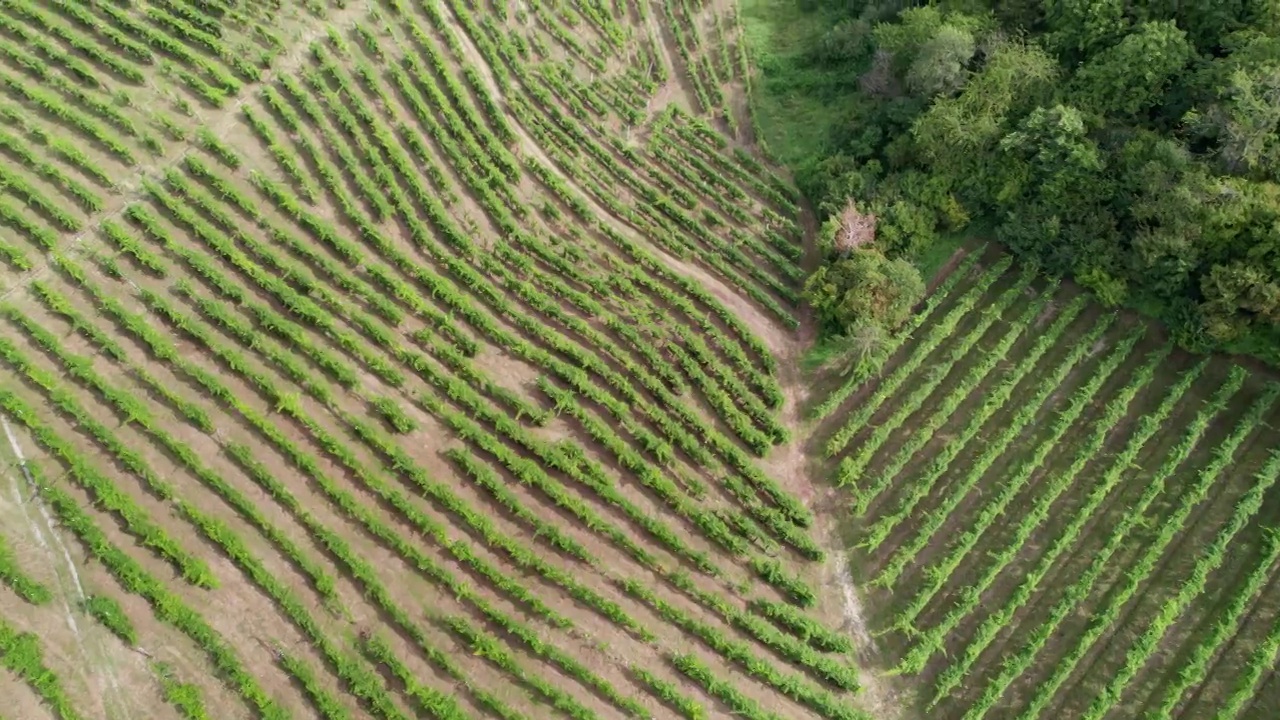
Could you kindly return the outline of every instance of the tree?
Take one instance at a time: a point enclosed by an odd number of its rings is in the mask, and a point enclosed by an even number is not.
[[[826,350],[831,359],[824,366],[838,368],[839,374],[843,376],[854,375],[858,377],[866,377],[875,369],[883,366],[890,354],[891,344],[891,336],[881,324],[871,321],[858,321],[832,342]]]
[[[861,213],[851,199],[836,221],[837,229],[834,239],[834,250],[841,255],[847,255],[854,250],[864,245],[868,245],[875,240],[877,215]]]
[[[1105,166],[1101,151],[1089,136],[1083,115],[1075,107],[1056,105],[1051,108],[1037,107],[1016,129],[1001,139],[999,147],[1014,163],[1025,163],[1028,169],[1021,174],[1029,181],[1028,186],[1007,188],[1008,200],[1014,200],[1030,193],[1040,200],[1068,209],[1079,202],[1082,195],[1091,195],[1090,184],[1100,182],[1099,175]]]
[[[906,3],[827,4],[833,24],[854,18],[871,26],[872,47],[831,82],[854,94],[848,110],[832,122],[823,157],[804,162],[796,177],[824,217],[837,217],[825,246],[829,251],[851,197],[865,220],[874,214],[874,244],[867,243],[868,225],[812,279],[807,290],[828,332],[842,333],[859,357],[874,357],[875,339],[900,316],[891,262],[916,258],[945,229],[954,233],[972,222],[995,230],[996,240],[1055,275],[1070,275],[1108,305],[1136,301],[1169,322],[1178,341],[1195,350],[1229,347],[1258,353],[1280,364],[1280,1],[1274,0],[949,0],[892,13]]]
[[[1099,52],[1087,61],[1075,75],[1072,93],[1081,105],[1101,115],[1134,118],[1160,103],[1173,81],[1195,57],[1195,51],[1185,33],[1172,22],[1145,22],[1114,45]]]
[[[902,325],[909,317],[912,308],[924,295],[924,283],[915,267],[905,260],[886,258],[878,249],[858,248],[820,268],[806,281],[805,294],[826,331],[834,335],[845,335],[861,323],[873,323],[890,331]]]
[[[1280,181],[1280,141],[1277,137],[1277,129],[1280,125],[1280,62],[1238,68],[1230,72],[1223,85],[1216,88],[1214,99],[1203,107],[1195,109],[1187,115],[1186,122],[1199,136],[1213,141],[1216,145],[1218,158],[1227,172]]]
[[[1275,273],[1255,264],[1237,261],[1232,263],[1213,267],[1202,281],[1202,289],[1205,299],[1203,306],[1207,332],[1217,341],[1224,342],[1234,340],[1244,332],[1255,318],[1271,323],[1280,322],[1280,284],[1276,283]]]
[[[1131,23],[1126,13],[1127,0],[1046,0],[1044,11],[1049,31],[1045,36],[1046,45],[1055,51],[1069,67],[1084,60],[1102,48],[1112,44],[1125,34]]]
[[[907,86],[915,93],[922,96],[951,95],[960,90],[969,75],[966,65],[976,52],[976,42],[972,33],[964,29],[948,24],[940,27],[931,39],[922,45],[906,74]]]
[[[912,134],[924,157],[935,164],[953,163],[972,153],[991,147],[1004,133],[1006,123],[1022,104],[1034,107],[1037,99],[1050,95],[1058,75],[1056,63],[1035,46],[1013,41],[997,47],[982,69],[973,76],[958,97],[938,99],[916,122],[912,129]]]

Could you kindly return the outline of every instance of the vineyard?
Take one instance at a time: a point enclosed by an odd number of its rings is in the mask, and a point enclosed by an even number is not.
[[[169,0],[2,0],[0,13],[0,411],[5,430],[0,577],[0,718],[705,718],[709,717],[865,719],[857,661],[823,581],[824,553],[788,430],[797,405],[786,359],[795,352],[804,222],[795,192],[755,151],[746,50],[733,6],[700,0],[571,3],[420,0],[257,2]]]
[[[801,377],[799,358],[812,332],[799,301],[812,216],[766,153],[752,106],[753,69],[736,5],[718,0],[485,1],[0,0],[0,566],[0,718],[325,718],[751,718],[1263,718],[1280,703],[1277,496],[1279,387],[1257,371],[1183,355],[1143,322],[1110,313],[986,247],[956,253],[877,374]]]
[[[891,363],[873,377],[829,377],[808,411],[817,428],[809,442],[816,463],[837,483],[854,582],[864,593],[879,674],[905,683],[921,716],[973,720],[980,718],[1267,718],[1280,703],[1280,680],[1275,673],[1280,625],[1280,536],[1276,531],[1280,384],[1230,363],[1192,358],[1172,349],[1147,323],[1101,311],[1071,289],[1016,269],[990,249],[958,253],[897,343]]]

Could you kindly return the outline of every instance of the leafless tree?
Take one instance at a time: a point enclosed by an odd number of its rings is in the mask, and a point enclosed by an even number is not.
[[[875,236],[877,217],[873,214],[864,214],[859,211],[854,202],[850,200],[840,215],[840,226],[834,240],[834,245],[837,252],[842,255],[847,255],[855,249],[872,242]]]

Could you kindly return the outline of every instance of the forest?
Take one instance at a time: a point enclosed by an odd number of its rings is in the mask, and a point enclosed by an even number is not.
[[[794,169],[800,187],[820,212],[826,259],[807,291],[827,330],[838,335],[866,322],[868,304],[888,327],[899,323],[924,290],[913,271],[962,237],[992,239],[1054,276],[1070,277],[1107,306],[1136,308],[1164,320],[1177,343],[1191,350],[1226,350],[1280,362],[1280,136],[1280,7],[1262,0],[944,0],[919,7],[913,3],[811,0],[801,10],[808,27],[820,27],[803,47],[761,56],[764,95],[827,109],[824,121],[809,124],[822,137],[775,151]]]

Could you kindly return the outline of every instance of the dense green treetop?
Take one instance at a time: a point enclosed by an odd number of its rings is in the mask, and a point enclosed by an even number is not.
[[[805,72],[843,75],[839,88],[853,100],[822,151],[796,164],[797,179],[830,225],[838,225],[851,207],[876,219],[875,242],[857,249],[910,260],[928,249],[939,235],[992,230],[999,241],[1053,273],[1071,276],[1106,304],[1138,306],[1163,317],[1183,344],[1194,349],[1233,349],[1280,361],[1280,11],[1280,3],[1263,0],[943,0],[921,7],[856,1],[814,0],[812,9],[830,20],[829,28],[798,63]],[[812,299],[829,307],[858,307],[848,296],[834,306],[832,277],[852,279],[849,249],[827,247],[835,268],[813,285]],[[823,319],[834,333],[841,331],[828,312]]]

